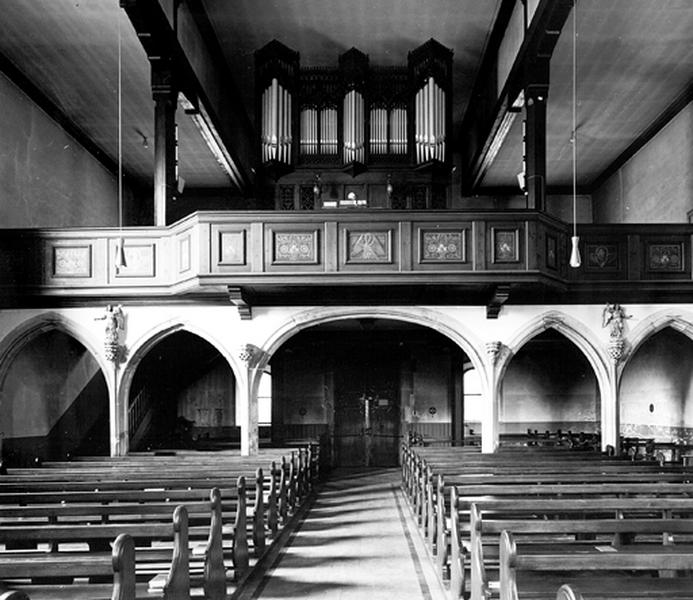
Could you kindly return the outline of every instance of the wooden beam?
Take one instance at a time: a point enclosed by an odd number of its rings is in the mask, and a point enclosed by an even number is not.
[[[499,49],[511,16],[514,2],[504,2],[499,13],[489,46],[482,61],[482,66],[463,123],[462,139],[470,140],[466,155],[467,164],[463,166],[463,181],[468,182],[468,188],[463,193],[470,194],[479,187],[488,168],[492,163],[503,141],[502,136],[507,129],[508,118],[517,110],[517,98],[527,85],[527,74],[532,72],[532,66],[538,58],[550,59],[562,29],[571,13],[573,0],[541,0],[534,14],[532,21],[514,61],[508,77],[501,91],[496,94],[497,61]],[[493,106],[492,111],[488,110],[487,106]]]
[[[198,121],[204,121],[205,131],[201,133],[215,155],[220,154],[231,164],[228,170],[231,181],[242,192],[249,191],[256,167],[255,134],[252,124],[240,99],[241,95],[234,83],[202,3],[198,0],[120,0],[134,27],[150,61],[171,58],[180,90],[192,104],[199,108],[196,113],[202,115]]]

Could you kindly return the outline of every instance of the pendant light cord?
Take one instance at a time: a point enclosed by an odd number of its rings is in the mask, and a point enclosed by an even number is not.
[[[576,90],[577,86],[576,51],[576,41],[577,35],[576,24],[577,16],[576,14],[577,0],[573,0],[573,17],[572,46],[572,134],[571,138],[572,144],[572,177],[573,199],[573,236],[577,236],[577,135],[576,131],[577,123],[577,102],[576,98],[577,94]]]
[[[120,9],[118,9],[117,22],[118,46],[118,65],[117,80],[118,96],[117,101],[118,121],[118,180],[117,184],[118,196],[118,214],[119,232],[121,236],[121,244],[122,242],[123,212],[123,201],[122,197],[123,193],[122,184],[122,45],[121,18]]]

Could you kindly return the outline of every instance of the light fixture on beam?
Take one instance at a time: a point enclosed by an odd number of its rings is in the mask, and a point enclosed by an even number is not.
[[[198,108],[186,111],[197,128],[206,144],[219,165],[229,177],[234,185],[240,189],[244,188],[244,179],[241,173],[227,149],[204,106],[201,102]]]

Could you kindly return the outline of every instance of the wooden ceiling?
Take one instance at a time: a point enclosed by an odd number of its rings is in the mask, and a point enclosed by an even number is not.
[[[405,65],[408,52],[432,37],[454,51],[455,147],[463,145],[459,125],[472,96],[470,92],[502,0],[202,0],[229,68],[253,118],[253,52],[275,37],[300,53],[302,65],[335,65],[338,55],[353,46],[368,54],[373,65]],[[116,0],[10,0],[3,4],[3,34],[0,38],[0,54],[58,110],[113,161],[117,158],[118,22],[122,36],[124,169],[129,176],[149,186],[153,177],[153,117],[148,60],[132,26]],[[590,186],[609,170],[672,105],[691,98],[693,68],[693,4],[688,0],[577,0],[578,178],[581,185]],[[570,140],[572,93],[571,82],[572,40],[570,19],[559,40],[551,62],[551,85],[549,93],[547,171],[549,186],[568,186],[572,175]],[[179,124],[181,174],[192,187],[228,187],[230,182],[208,150],[190,119],[180,111]],[[521,159],[521,120],[517,120],[481,186],[514,186]]]

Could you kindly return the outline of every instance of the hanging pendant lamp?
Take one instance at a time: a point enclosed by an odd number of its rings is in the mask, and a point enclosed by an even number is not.
[[[572,147],[572,197],[573,219],[573,234],[571,238],[571,242],[572,248],[569,263],[572,268],[579,268],[581,265],[581,258],[579,248],[579,237],[577,233],[577,134],[576,129],[577,125],[576,76],[576,41],[577,37],[576,26],[576,8],[577,0],[573,0],[573,7],[572,55],[572,130],[570,139]]]

